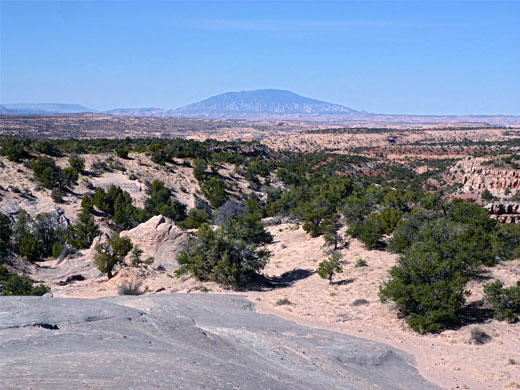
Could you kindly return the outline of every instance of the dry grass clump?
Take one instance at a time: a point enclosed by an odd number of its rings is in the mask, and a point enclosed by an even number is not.
[[[118,290],[119,295],[142,295],[145,291],[141,290],[142,282],[140,281],[124,281],[119,285]]]
[[[491,340],[491,336],[488,335],[484,330],[479,327],[476,327],[471,330],[471,342],[475,344],[481,345],[486,343]]]

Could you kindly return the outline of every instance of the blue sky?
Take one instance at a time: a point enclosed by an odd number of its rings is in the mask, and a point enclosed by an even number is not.
[[[89,2],[85,1],[31,2],[1,0],[0,53],[1,103],[30,102],[78,103],[96,109],[108,109],[118,107],[150,107],[175,108],[222,92],[266,88],[288,89],[303,95],[371,112],[430,114],[520,114],[520,2],[472,1],[351,1],[281,1],[142,2],[130,1]]]

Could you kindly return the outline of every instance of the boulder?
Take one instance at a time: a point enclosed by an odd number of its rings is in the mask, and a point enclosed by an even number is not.
[[[163,266],[166,271],[170,272],[179,268],[176,258],[179,253],[186,247],[190,240],[189,234],[184,230],[176,226],[172,220],[159,214],[147,221],[130,230],[121,232],[120,237],[129,237],[134,246],[138,246],[143,252],[142,260],[146,260],[149,256],[154,258],[153,267]]]

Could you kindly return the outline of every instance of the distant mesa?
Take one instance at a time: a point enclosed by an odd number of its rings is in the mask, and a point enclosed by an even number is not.
[[[14,104],[8,104],[0,105],[0,115],[17,115],[30,114],[34,115],[41,114],[60,114],[83,113],[94,113],[98,111],[76,104],[43,103],[18,103]]]
[[[169,114],[182,116],[225,117],[239,117],[243,115],[314,115],[332,115],[357,113],[357,111],[347,107],[301,96],[290,91],[273,89],[261,89],[252,91],[230,92],[225,93],[173,110],[169,111]]]
[[[359,112],[347,107],[301,96],[290,91],[273,89],[260,89],[258,90],[223,93],[189,105],[175,109],[147,108],[118,108],[105,111],[101,113],[118,116],[154,117],[201,118],[217,119],[221,118],[232,119],[257,119],[292,118],[335,115],[347,115]],[[45,103],[41,104],[8,104],[0,106],[0,114],[4,115],[21,114],[56,114],[79,113],[91,113],[97,111],[75,104],[58,104]]]
[[[159,108],[119,108],[105,111],[104,112],[105,114],[117,116],[125,116],[146,117],[157,117],[168,116],[168,110]]]
[[[405,125],[409,126],[426,125],[461,124],[471,126],[479,124],[490,126],[515,126],[520,124],[520,116],[504,115],[424,115],[380,114],[357,110],[341,105],[326,102],[302,96],[288,90],[270,89],[259,89],[250,91],[232,92],[227,92],[176,109],[150,108],[118,108],[105,111],[96,111],[77,104],[54,104],[50,103],[36,104],[10,104],[0,105],[0,115],[70,114],[93,113],[122,117],[148,117],[245,120],[256,121],[293,121],[324,122],[344,124],[356,124],[368,126]]]

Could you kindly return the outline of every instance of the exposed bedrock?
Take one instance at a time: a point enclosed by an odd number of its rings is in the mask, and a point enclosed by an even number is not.
[[[492,215],[492,217],[503,223],[520,223],[520,204],[514,203],[493,203],[486,206],[486,208]]]
[[[0,302],[0,368],[3,387],[11,389],[65,389],[78,388],[113,389],[307,389],[439,389],[419,375],[409,355],[386,345],[327,331],[304,327],[279,318],[254,312],[254,305],[243,298],[229,295],[174,294],[136,297],[113,297],[93,300],[32,297],[1,297]]]

